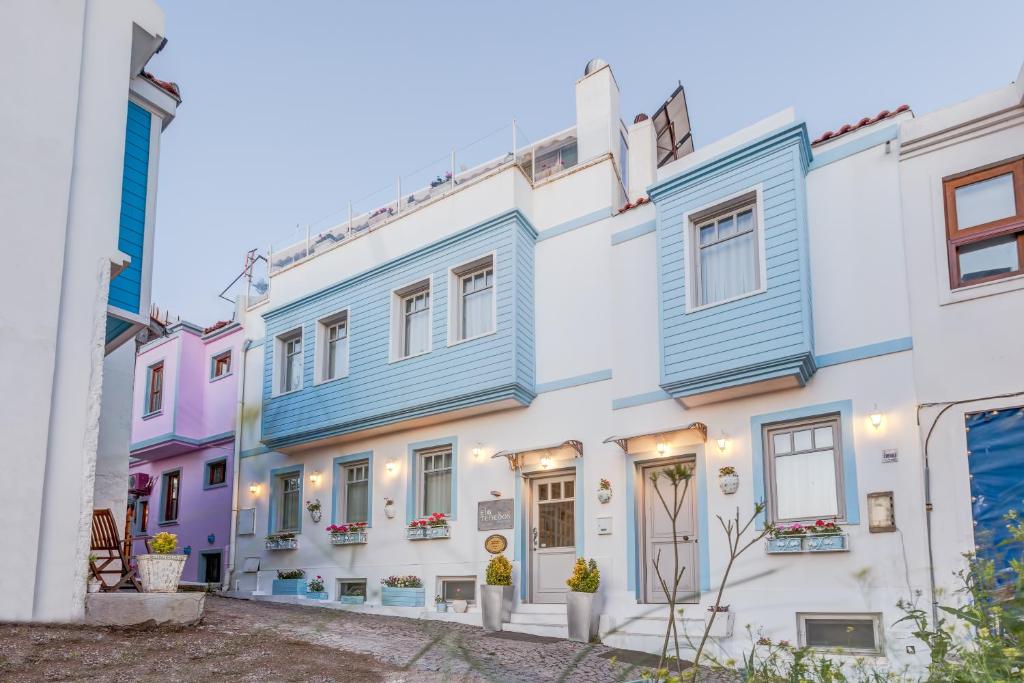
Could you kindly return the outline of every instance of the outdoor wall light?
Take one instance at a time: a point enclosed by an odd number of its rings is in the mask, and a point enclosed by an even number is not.
[[[256,482],[252,482],[249,487],[249,492],[254,496],[259,494],[260,488],[260,484]]]
[[[546,455],[540,459],[540,466],[544,469],[548,469],[552,466],[553,462],[551,457]]]
[[[717,440],[717,446],[720,452],[724,453],[729,445],[729,440],[728,436],[724,430],[723,430]]]
[[[390,474],[394,474],[397,469],[397,463],[394,461],[388,461],[385,466],[386,471]]]
[[[869,420],[874,429],[879,429],[883,420],[883,413],[878,409],[877,402],[873,408],[871,413],[869,415]]]
[[[318,471],[313,471],[309,476],[310,483],[314,486],[318,486],[322,480],[322,474]]]
[[[475,459],[479,460],[481,457],[483,452],[480,444],[479,443],[472,449],[472,453]]]
[[[661,455],[665,455],[668,449],[668,444],[663,441],[659,441],[656,446],[657,452]]]

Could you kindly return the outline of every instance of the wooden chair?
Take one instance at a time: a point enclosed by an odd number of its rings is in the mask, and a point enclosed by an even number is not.
[[[142,591],[134,569],[130,564],[117,530],[116,522],[110,509],[94,509],[92,522],[91,553],[98,558],[94,561],[90,561],[90,570],[93,576],[101,582],[101,591],[110,592],[131,585],[137,591]]]

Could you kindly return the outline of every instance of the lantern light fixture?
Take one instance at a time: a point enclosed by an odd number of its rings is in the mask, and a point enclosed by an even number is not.
[[[883,413],[879,409],[876,402],[873,407],[872,411],[869,415],[869,420],[874,429],[879,429],[883,420]]]
[[[390,474],[394,474],[397,469],[397,463],[393,460],[387,462],[385,466],[386,471]]]
[[[728,447],[729,443],[729,438],[726,432],[723,430],[717,440],[717,446],[720,452],[724,453]]]
[[[249,492],[253,495],[259,495],[260,485],[258,482],[252,482],[249,486]]]

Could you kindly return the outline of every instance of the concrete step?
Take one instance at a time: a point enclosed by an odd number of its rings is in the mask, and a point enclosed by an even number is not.
[[[563,624],[559,626],[547,624],[517,623],[503,623],[502,631],[514,632],[547,637],[564,639],[568,639],[568,630],[567,625]]]
[[[664,635],[668,625],[668,618],[636,617],[619,617],[613,618],[604,618],[601,623],[602,630],[615,631],[633,634],[648,635]],[[688,619],[676,619],[676,625],[681,634],[696,635],[702,634],[705,626],[704,620]]]
[[[664,639],[664,634],[658,635],[622,633],[617,633],[602,636],[601,640],[604,645],[613,648],[658,654],[660,654]],[[693,652],[692,648],[688,648],[685,638],[680,638],[679,646],[682,657],[685,658]],[[670,641],[670,653],[674,654],[674,641]]]
[[[559,613],[563,615],[567,614],[567,607],[565,603],[544,604],[542,603],[521,603],[515,607],[515,612],[530,613]]]
[[[511,614],[511,623],[524,624],[551,625],[556,625],[565,626],[567,622],[567,614],[564,612],[527,612],[525,613],[516,611]]]

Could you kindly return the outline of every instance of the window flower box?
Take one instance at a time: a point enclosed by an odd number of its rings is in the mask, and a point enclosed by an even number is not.
[[[423,607],[425,604],[425,588],[421,587],[417,588],[405,588],[382,586],[382,606]]]
[[[366,544],[368,541],[368,536],[366,530],[343,533],[331,533],[329,539],[330,545]]]
[[[296,579],[274,579],[272,586],[272,595],[280,595],[303,596],[307,594],[306,582],[304,578]]]
[[[311,600],[328,600],[328,595],[326,591],[318,591],[316,592],[306,592],[305,597]]]
[[[265,540],[265,549],[273,551],[282,550],[294,550],[298,548],[298,539],[292,534],[286,535],[275,535],[267,536]]]
[[[413,520],[407,528],[406,536],[408,540],[426,540],[450,537],[450,529],[446,516],[441,513],[435,513],[424,519]]]
[[[766,553],[772,554],[825,552],[841,552],[850,550],[848,536],[835,521],[817,520],[814,525],[804,526],[798,523],[780,527],[773,527],[769,537],[766,542]]]

